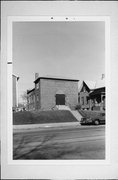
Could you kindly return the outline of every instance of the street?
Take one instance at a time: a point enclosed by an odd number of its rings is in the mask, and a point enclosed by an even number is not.
[[[58,129],[49,128],[41,130],[39,129],[35,129],[28,131],[20,133],[21,132],[15,133],[14,132],[13,139],[14,155],[14,159],[105,159],[105,127],[106,126],[103,125],[99,126],[81,126],[73,128],[61,128],[63,129],[57,128]]]

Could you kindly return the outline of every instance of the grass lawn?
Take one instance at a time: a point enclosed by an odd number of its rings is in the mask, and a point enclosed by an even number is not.
[[[92,117],[90,118],[99,118],[99,117],[101,113],[106,113],[103,111],[97,111],[83,110],[78,110],[80,114],[84,117],[88,118]]]
[[[53,111],[49,110],[51,111],[47,111],[35,112],[35,113],[30,111],[18,112],[13,113],[13,125],[17,125],[30,124],[37,124],[50,123],[54,123],[71,122],[77,122],[76,118],[72,115],[70,111],[66,110],[57,110]]]

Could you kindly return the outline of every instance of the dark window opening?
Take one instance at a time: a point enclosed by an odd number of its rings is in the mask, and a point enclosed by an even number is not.
[[[56,105],[65,105],[65,95],[63,94],[56,94]]]
[[[81,102],[83,106],[84,104],[84,97],[81,97]]]

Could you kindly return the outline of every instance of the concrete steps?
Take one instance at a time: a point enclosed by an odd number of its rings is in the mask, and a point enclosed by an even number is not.
[[[56,105],[56,108],[59,110],[67,110],[71,111],[71,110],[68,106],[62,105]]]
[[[76,110],[71,110],[71,112],[76,119],[80,122],[80,121],[82,117],[80,113]]]
[[[76,119],[80,122],[80,121],[82,117],[80,113],[76,110],[71,110],[68,106],[62,105],[58,105],[55,107],[59,110],[69,110]]]

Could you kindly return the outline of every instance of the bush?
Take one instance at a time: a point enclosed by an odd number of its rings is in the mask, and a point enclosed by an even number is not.
[[[82,109],[81,108],[81,105],[79,104],[77,105],[76,105],[75,109],[78,110]]]

